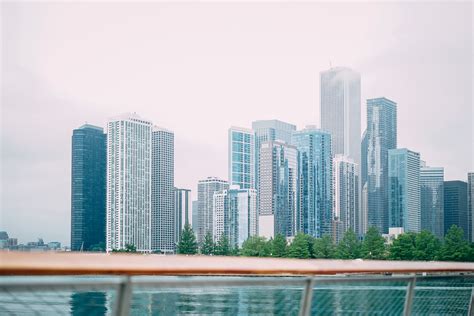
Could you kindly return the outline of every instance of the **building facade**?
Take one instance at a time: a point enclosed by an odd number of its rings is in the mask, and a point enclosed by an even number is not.
[[[367,116],[366,143],[364,147],[368,151],[361,156],[366,157],[366,174],[363,175],[368,185],[367,189],[368,199],[368,226],[374,226],[378,228],[381,233],[388,233],[389,223],[389,199],[388,160],[388,154],[389,150],[397,148],[397,116],[396,103],[386,98],[367,99]]]
[[[155,126],[152,133],[152,187],[151,191],[152,195],[152,251],[164,253],[171,253],[175,252],[178,232],[176,231],[174,197],[174,133],[163,128]]]
[[[238,127],[231,127],[228,132],[228,165],[229,185],[239,185],[240,188],[245,189],[255,188],[255,147],[254,134],[252,130]]]
[[[276,141],[265,141],[260,144],[259,157],[259,181],[258,185],[259,191],[258,195],[259,215],[259,235],[268,238],[273,238],[275,234],[281,234],[287,237],[296,235],[297,179],[297,174],[298,170],[297,166],[298,152],[296,147],[284,142]]]
[[[229,188],[228,182],[215,177],[209,177],[206,179],[200,180],[198,183],[198,203],[197,210],[198,226],[195,230],[197,233],[198,241],[201,242],[204,240],[204,237],[208,232],[213,233],[213,199],[214,193],[220,191],[225,190]]]
[[[243,242],[252,236],[256,236],[258,232],[257,203],[257,194],[255,189],[241,189],[236,184],[227,189],[214,193],[213,200],[213,211],[214,215],[213,232],[213,239],[217,242],[223,234],[228,238],[231,247],[242,247]]]
[[[107,189],[106,224],[106,250],[123,249],[128,245],[134,245],[139,252],[150,252],[152,248],[151,230],[152,226],[151,185],[152,171],[152,122],[141,118],[135,114],[126,114],[107,121]]]
[[[334,200],[333,212],[334,221],[338,224],[332,226],[338,228],[335,235],[337,243],[347,230],[351,230],[355,232],[359,231],[359,216],[358,212],[359,208],[359,169],[357,164],[352,161],[354,160],[342,155],[335,155],[333,162],[333,192]]]
[[[455,225],[463,229],[464,233],[464,238],[467,240],[469,236],[468,235],[469,230],[468,219],[468,211],[467,207],[468,197],[467,183],[463,181],[455,180],[457,181],[444,181],[444,229],[445,235],[452,225]]]
[[[388,155],[389,162],[388,166],[390,191],[389,204],[389,227],[402,227],[405,232],[421,232],[421,226],[420,191],[420,154],[404,148],[401,149],[390,149]]]
[[[421,229],[430,231],[439,238],[444,238],[444,168],[440,167],[434,167],[422,166],[420,170],[420,190],[421,198],[420,202],[421,208]]]
[[[175,209],[174,214],[175,218],[174,223],[175,221],[175,239],[178,243],[180,241],[182,232],[186,224],[187,225],[192,225],[192,221],[191,196],[191,190],[187,189],[174,188],[174,205]]]
[[[468,175],[468,218],[469,232],[468,237],[470,241],[470,242],[474,242],[474,219],[473,221],[474,213],[474,172],[469,172]]]
[[[332,163],[332,157],[331,134],[327,132],[319,130],[313,126],[309,126],[302,130],[295,132],[292,137],[292,143],[298,150],[298,177],[297,200],[297,212],[296,217],[297,231],[303,232],[315,237],[320,237],[326,234],[332,235],[333,206]]]
[[[71,185],[71,251],[77,251],[82,250],[86,251],[91,249],[91,247],[100,243],[105,243],[106,199],[106,137],[102,128],[86,124],[73,131],[72,140],[72,162]]]

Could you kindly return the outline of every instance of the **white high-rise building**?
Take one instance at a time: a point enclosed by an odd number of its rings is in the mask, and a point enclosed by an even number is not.
[[[349,68],[343,67],[336,67],[320,73],[320,109],[321,129],[331,133],[333,155],[340,154],[344,155],[352,159],[360,167],[361,147],[361,81],[359,73]]]
[[[358,165],[354,163],[352,159],[342,155],[336,155],[333,162],[334,208],[334,218],[340,228],[337,232],[335,240],[339,241],[342,236],[347,230],[352,229],[355,233],[358,229],[359,221],[357,212],[359,203],[359,180]]]
[[[125,114],[109,120],[107,124],[107,180],[106,225],[106,248],[108,252],[114,249],[124,249],[128,244],[136,246],[137,251],[150,252],[152,248],[151,236],[152,220],[151,194],[152,160],[152,122],[141,118],[135,114]]]
[[[171,253],[175,251],[177,242],[176,237],[176,229],[174,211],[174,133],[163,128],[155,126],[152,133],[152,228],[152,250],[164,253]]]
[[[206,179],[200,180],[198,183],[198,198],[197,213],[198,227],[193,229],[197,232],[198,241],[201,242],[204,238],[207,232],[213,233],[213,196],[215,192],[225,190],[229,188],[228,182],[220,179],[216,177],[209,177]]]
[[[259,204],[259,235],[268,238],[273,238],[275,234],[280,233],[286,237],[295,236],[297,228],[296,218],[297,202],[297,194],[298,154],[296,147],[280,141],[265,141],[260,144],[259,161],[260,165],[258,169],[259,171],[258,182],[259,192],[258,196]]]
[[[213,200],[213,240],[218,241],[223,233],[228,239],[231,247],[242,246],[243,242],[250,237],[258,235],[257,200],[257,194],[255,189],[241,189],[236,185],[231,185],[229,189],[214,193]]]

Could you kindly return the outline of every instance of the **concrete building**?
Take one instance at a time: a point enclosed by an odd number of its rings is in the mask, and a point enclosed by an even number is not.
[[[429,167],[425,165],[420,168],[420,191],[421,197],[420,201],[421,211],[421,230],[428,230],[439,238],[444,238],[444,168],[440,167]]]

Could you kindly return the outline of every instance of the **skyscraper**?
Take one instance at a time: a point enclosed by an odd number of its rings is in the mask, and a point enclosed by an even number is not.
[[[198,209],[198,201],[196,200],[194,201],[192,201],[192,227],[195,233],[197,234],[198,226],[199,228]]]
[[[336,67],[320,73],[320,106],[321,128],[331,133],[333,146],[333,155],[341,154],[353,159],[356,164],[360,166],[361,153],[360,155],[361,133],[361,125],[360,120],[361,110],[361,83],[360,74],[353,70],[345,67]]]
[[[256,236],[258,231],[257,225],[257,194],[255,189],[240,189],[238,185],[233,185],[228,189],[215,192],[213,198],[213,211],[214,215],[213,220],[213,237],[216,242],[223,234],[228,237],[231,247],[241,246],[245,240],[252,236]]]
[[[106,247],[108,252],[114,249],[124,249],[127,244],[134,245],[138,251],[148,252],[152,250],[151,240],[152,212],[151,199],[152,184],[151,186],[152,172],[152,122],[141,118],[135,114],[125,114],[109,120],[107,124],[107,186],[106,229]]]
[[[179,242],[181,235],[182,231],[187,224],[192,225],[191,197],[190,196],[191,190],[187,189],[174,188],[174,203],[175,209],[174,213],[175,217],[175,232],[176,236],[175,238],[176,242]]]
[[[463,229],[464,233],[464,238],[467,240],[469,236],[468,235],[469,230],[468,225],[468,208],[467,210],[468,188],[467,183],[463,181],[455,180],[457,181],[444,181],[444,210],[445,214],[444,219],[444,225],[445,235],[452,225],[455,225]]]
[[[215,177],[209,177],[206,179],[200,180],[198,183],[198,207],[197,211],[198,223],[198,227],[194,229],[197,233],[199,243],[204,239],[204,237],[208,232],[213,233],[213,196],[215,192],[225,190],[229,188],[228,182]]]
[[[367,142],[366,147],[368,152],[361,155],[366,157],[367,161],[365,162],[367,175],[362,176],[367,178],[368,210],[368,226],[375,226],[383,233],[388,233],[389,221],[389,203],[388,199],[390,193],[388,179],[388,151],[397,147],[397,116],[396,103],[386,98],[367,99],[367,127],[366,132]]]
[[[252,130],[238,127],[231,127],[228,132],[228,165],[229,185],[238,185],[243,189],[255,188],[255,151],[254,134]]]
[[[163,128],[155,126],[152,133],[152,185],[151,190],[152,196],[151,200],[152,206],[152,250],[164,253],[175,252],[177,242],[176,238],[178,234],[176,230],[174,202],[174,133]]]
[[[362,136],[361,147],[361,160],[360,171],[361,183],[362,187],[364,186],[367,181],[368,176],[367,165],[368,142],[367,130],[365,130]]]
[[[342,235],[351,228],[356,233],[359,229],[359,216],[358,212],[359,200],[359,170],[358,165],[354,163],[352,159],[342,155],[335,155],[333,162],[333,181],[334,213],[334,219],[339,222],[338,225],[340,229],[336,235],[336,240],[339,240]]]
[[[311,235],[317,237],[327,234],[331,235],[332,231],[333,208],[332,163],[331,134],[327,132],[319,130],[312,126],[309,126],[302,130],[295,132],[292,137],[292,144],[296,146],[299,152],[298,157],[298,177],[297,200],[297,230]]]
[[[259,235],[270,238],[279,233],[285,236],[294,236],[296,233],[297,179],[297,164],[298,152],[296,147],[280,141],[266,141],[261,143],[260,148],[259,161],[260,165],[259,169],[259,191],[258,195],[259,205]]]
[[[420,154],[404,148],[401,149],[391,149],[388,153],[388,167],[390,191],[389,206],[389,227],[403,227],[405,232],[419,232],[421,228],[420,195]]]
[[[72,140],[72,163],[71,186],[71,251],[84,250],[88,250],[94,245],[102,242],[105,243],[106,173],[106,136],[103,132],[102,128],[86,124],[73,131]]]
[[[420,170],[421,217],[421,229],[428,230],[439,238],[443,238],[444,234],[444,169],[440,167],[434,167],[422,166]]]
[[[468,237],[470,237],[470,242],[474,242],[474,218],[473,220],[474,214],[474,172],[469,172],[468,175],[468,216],[469,232]]]

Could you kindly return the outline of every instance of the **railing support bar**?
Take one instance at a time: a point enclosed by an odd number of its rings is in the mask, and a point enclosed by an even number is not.
[[[306,283],[302,298],[301,300],[299,316],[309,316],[311,313],[312,298],[314,282],[314,279],[310,278],[306,279]]]
[[[132,295],[132,285],[130,276],[126,276],[123,280],[120,284],[120,285],[117,291],[117,298],[115,304],[115,313],[113,313],[117,316],[128,316],[130,311],[130,306]]]
[[[469,304],[468,313],[469,316],[474,316],[474,287],[471,291],[471,295]]]
[[[411,314],[412,305],[413,301],[414,294],[414,290],[416,283],[416,277],[414,276],[409,282],[408,280],[407,290],[405,300],[404,310],[403,315],[406,316],[410,316]]]

